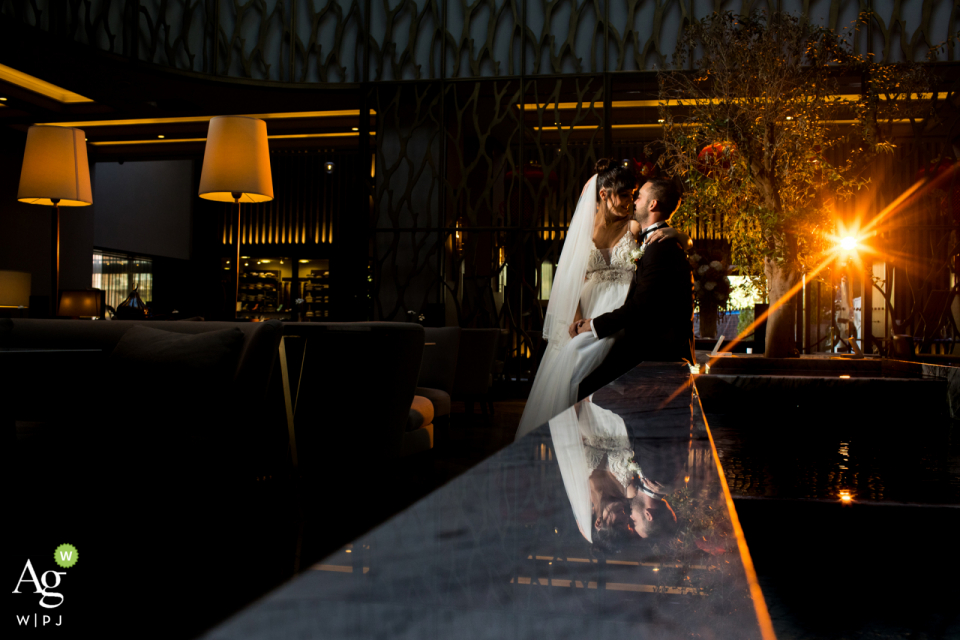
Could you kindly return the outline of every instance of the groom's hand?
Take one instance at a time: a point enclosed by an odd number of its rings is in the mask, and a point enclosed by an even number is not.
[[[591,319],[581,319],[578,324],[578,327],[577,334],[591,332]]]

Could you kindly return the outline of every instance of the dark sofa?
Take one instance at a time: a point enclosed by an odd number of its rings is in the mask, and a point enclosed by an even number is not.
[[[284,453],[282,422],[282,397],[274,365],[283,328],[279,323],[92,321],[74,320],[0,319],[0,348],[14,351],[3,355],[4,416],[18,421],[18,444],[41,449],[66,438],[72,447],[95,449],[84,453],[109,455],[107,465],[129,459],[134,446],[146,445],[133,464],[149,466],[151,454],[174,456],[161,464],[189,462],[223,479],[223,472],[251,479],[274,468]]]
[[[357,322],[353,323],[284,323],[288,363],[296,389],[295,434],[301,473],[324,477],[327,472],[345,464],[358,451],[369,464],[391,460],[428,450],[431,446],[430,432],[419,422],[411,422],[411,407],[424,348],[424,329],[418,324],[387,322]]]
[[[63,619],[74,628],[96,628],[105,602],[109,602],[110,623],[99,632],[103,637],[171,638],[192,637],[263,592],[264,582],[275,584],[288,577],[295,533],[287,484],[263,481],[287,458],[282,395],[275,363],[283,327],[278,323],[89,321],[83,320],[0,320],[0,369],[3,373],[3,400],[0,410],[8,426],[16,418],[12,465],[8,466],[12,499],[8,508],[23,520],[13,535],[16,554],[47,567],[51,546],[67,541],[78,548],[81,560],[66,578],[70,606]],[[132,576],[130,585],[118,587],[118,576]]]

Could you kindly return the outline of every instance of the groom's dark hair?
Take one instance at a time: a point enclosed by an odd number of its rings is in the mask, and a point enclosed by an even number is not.
[[[673,180],[661,178],[653,178],[647,181],[650,186],[652,199],[658,201],[660,211],[666,214],[666,219],[669,219],[679,206],[681,199],[680,192],[676,184]]]
[[[597,174],[597,197],[599,201],[599,193],[602,188],[609,193],[619,193],[625,190],[632,190],[636,187],[638,183],[636,175],[633,169],[628,167],[624,167],[622,163],[608,158],[602,158],[595,164],[595,171]]]

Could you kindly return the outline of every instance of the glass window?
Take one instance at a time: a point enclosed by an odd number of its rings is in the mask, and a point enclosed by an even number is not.
[[[115,309],[124,301],[135,288],[139,287],[139,293],[141,300],[148,304],[152,301],[152,259],[143,257],[95,250],[93,256],[93,267],[92,286],[105,291],[105,304]]]

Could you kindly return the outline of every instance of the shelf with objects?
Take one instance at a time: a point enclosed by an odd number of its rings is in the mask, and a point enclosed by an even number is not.
[[[303,301],[301,319],[305,321],[330,321],[332,314],[332,306],[330,270],[330,259],[299,259],[298,264],[298,277]]]
[[[238,297],[237,302],[237,318],[253,320],[288,319],[292,312],[292,305],[290,278],[293,272],[293,261],[288,257],[269,257],[241,256]],[[226,261],[223,268],[231,268]]]

